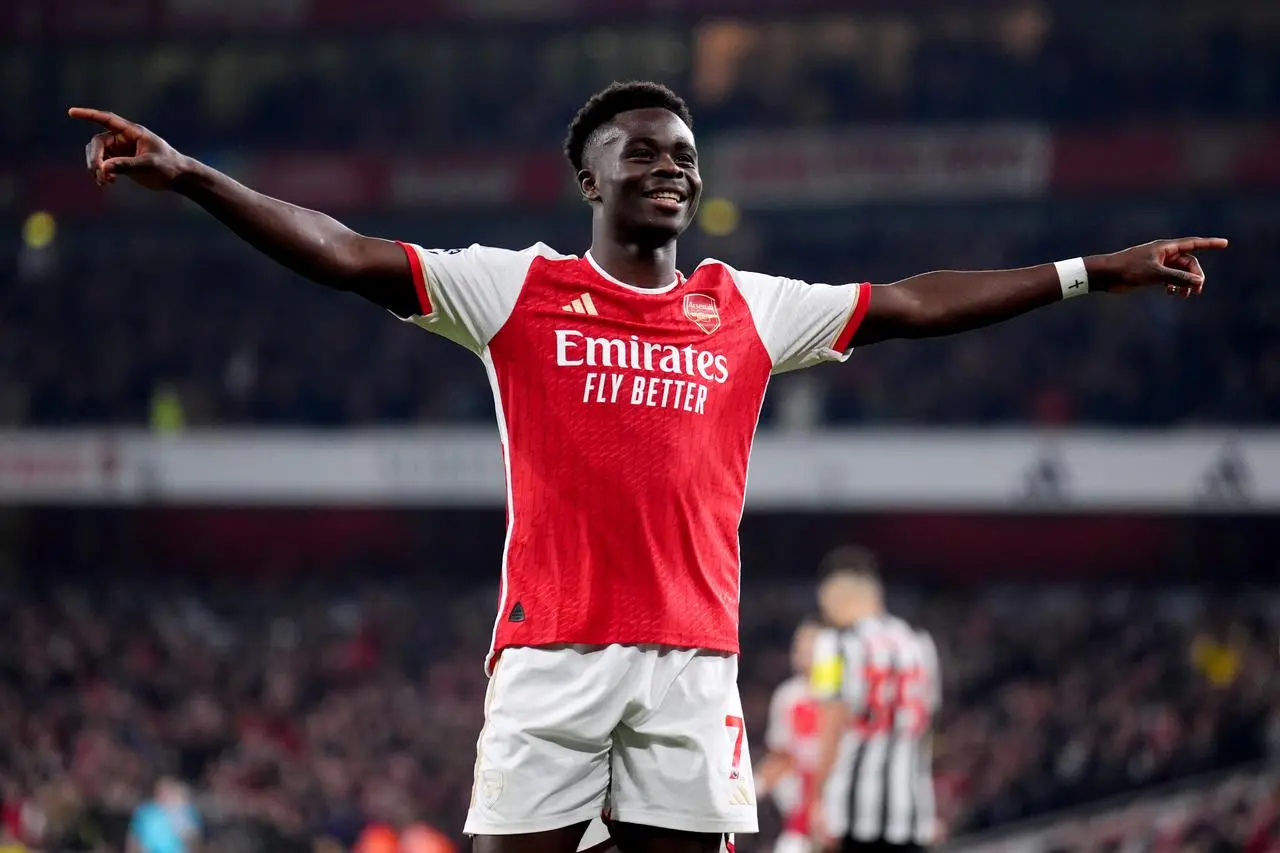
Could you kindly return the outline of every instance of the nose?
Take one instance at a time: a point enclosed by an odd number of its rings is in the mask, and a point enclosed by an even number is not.
[[[684,175],[684,170],[674,159],[670,154],[664,153],[658,159],[655,165],[653,173],[665,177],[682,178]]]

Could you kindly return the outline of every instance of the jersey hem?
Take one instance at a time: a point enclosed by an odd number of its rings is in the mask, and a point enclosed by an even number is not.
[[[668,638],[634,638],[623,640],[604,640],[596,638],[585,639],[581,638],[558,637],[553,639],[513,642],[495,642],[490,654],[494,659],[505,649],[522,647],[539,648],[554,646],[590,646],[602,648],[612,646],[655,646],[672,649],[691,650],[722,653],[736,655],[740,654],[740,644],[707,639],[673,641]]]
[[[417,294],[420,308],[424,317],[429,316],[433,313],[426,281],[426,272],[422,260],[417,251],[412,245],[404,242],[398,243],[405,252],[410,264],[415,290]]]
[[[859,283],[855,289],[856,297],[849,318],[834,342],[832,349],[839,353],[843,353],[850,348],[852,339],[866,314],[870,304],[871,290],[869,283]]]

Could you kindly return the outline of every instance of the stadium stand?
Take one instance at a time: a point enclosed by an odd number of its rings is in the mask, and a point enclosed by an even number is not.
[[[198,229],[177,234],[138,232],[127,236],[128,252],[110,235],[87,236],[79,250],[58,257],[56,269],[0,291],[0,424],[19,426],[92,424],[146,425],[161,394],[175,394],[191,426],[301,424],[325,427],[426,422],[491,422],[492,401],[483,370],[468,353],[441,343],[354,298],[310,285],[233,245],[223,235]],[[765,428],[789,423],[784,402],[793,391],[817,395],[809,424],[1066,425],[1155,426],[1274,422],[1280,415],[1280,318],[1275,291],[1262,278],[1272,243],[1249,239],[1214,261],[1225,290],[1188,311],[1167,311],[1171,303],[1119,299],[1081,311],[1072,306],[953,340],[885,344],[857,354],[850,364],[780,379],[765,412]],[[1124,206],[1100,213],[1094,226],[1063,237],[1046,224],[1041,233],[988,240],[977,256],[962,246],[983,229],[982,219],[960,207],[943,230],[955,252],[911,234],[870,234],[854,248],[786,247],[780,238],[770,267],[829,281],[855,274],[883,282],[911,273],[903,259],[926,257],[932,265],[1016,266],[1067,252],[1066,246],[1123,246]],[[430,224],[396,222],[386,234],[430,241]],[[1062,350],[1078,352],[1069,371],[1062,369]],[[551,239],[530,229],[519,240]],[[58,338],[64,345],[43,348],[39,342]]]
[[[7,833],[32,849],[118,851],[130,811],[160,772],[177,774],[191,783],[215,853],[308,849],[325,837],[350,847],[369,824],[401,827],[423,822],[456,837],[464,815],[485,683],[479,663],[488,640],[491,589],[447,597],[427,586],[390,581],[353,591],[326,581],[283,590],[179,581],[146,585],[118,578],[108,587],[53,588],[41,594],[4,592],[3,608],[14,615],[0,643],[0,757]],[[1280,682],[1275,673],[1275,592],[1234,596],[1206,606],[1194,591],[1114,590],[1105,595],[1056,587],[995,589],[966,600],[914,590],[899,590],[899,610],[923,621],[938,637],[948,682],[936,753],[940,808],[953,838],[1268,757],[1280,750]],[[762,721],[770,691],[786,668],[785,636],[804,605],[803,587],[755,588],[745,604],[743,694],[748,721]],[[1274,794],[1245,806],[1215,798],[1194,807],[1236,816],[1219,831],[1232,832],[1272,832]],[[442,614],[440,620],[418,618],[423,602]]]
[[[304,506],[236,505],[215,489],[178,497],[156,486],[152,452],[120,455],[125,427],[238,438],[355,435],[353,427],[461,426],[468,435],[491,429],[492,397],[475,358],[348,296],[309,286],[257,256],[189,206],[124,185],[99,193],[80,162],[88,129],[65,118],[72,103],[113,109],[147,124],[188,152],[269,193],[333,213],[364,232],[441,247],[545,243],[574,254],[586,248],[585,216],[558,146],[583,97],[613,79],[657,78],[689,96],[708,182],[704,215],[681,244],[685,272],[704,256],[809,281],[893,280],[932,268],[1010,267],[1120,248],[1152,237],[1221,232],[1233,247],[1207,263],[1208,291],[1193,303],[1150,297],[1081,300],[954,340],[893,342],[856,353],[848,364],[777,378],[761,418],[764,432],[874,426],[882,436],[926,426],[925,444],[957,427],[1048,427],[969,435],[1047,442],[999,478],[997,504],[933,506],[934,472],[921,469],[913,505],[826,506],[827,483],[744,522],[742,697],[749,730],[759,739],[771,689],[788,674],[787,640],[814,603],[806,573],[833,542],[863,538],[917,586],[894,587],[892,607],[937,637],[947,683],[935,758],[940,809],[955,853],[1280,853],[1280,630],[1273,456],[1235,446],[1240,434],[1266,438],[1280,420],[1280,292],[1270,278],[1280,229],[1280,17],[1266,0],[1001,0],[975,3],[818,0],[465,0],[217,0],[6,0],[0,3],[0,144],[0,576],[0,853],[126,853],[130,817],[162,773],[187,782],[206,831],[201,853],[448,853],[460,845],[486,684],[481,668],[496,596],[489,586],[501,545],[500,485],[486,510],[448,493],[422,505],[401,503],[429,456],[362,453],[393,510],[317,505],[347,492],[289,496]],[[1086,494],[1054,453],[1058,437],[1179,436],[1216,428],[1164,504],[1124,505],[1123,489]],[[738,839],[740,853],[767,853],[779,820],[766,805],[759,837]]]

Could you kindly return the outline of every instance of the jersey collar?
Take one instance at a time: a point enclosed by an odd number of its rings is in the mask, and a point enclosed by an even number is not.
[[[677,269],[674,280],[669,284],[659,288],[645,288],[626,283],[614,277],[604,270],[596,261],[589,250],[585,254],[586,259],[597,274],[609,282],[627,290],[640,294],[649,294],[658,295],[671,292],[685,280],[682,275]]]

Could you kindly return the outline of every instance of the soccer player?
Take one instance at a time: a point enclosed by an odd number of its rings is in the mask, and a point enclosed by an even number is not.
[[[886,612],[881,583],[874,556],[864,548],[850,547],[835,550],[824,562],[824,578],[819,589],[819,606],[828,627],[815,641],[811,688],[821,705],[818,729],[818,756],[814,783],[820,792],[811,827],[818,841],[843,853],[909,853],[925,849],[937,836],[931,757],[933,721],[941,703],[941,688],[936,648],[929,634]]]
[[[791,653],[793,675],[777,687],[771,699],[765,741],[768,750],[756,773],[757,797],[772,796],[783,818],[783,829],[773,848],[774,853],[809,853],[811,846],[810,816],[816,801],[816,776],[818,753],[818,703],[811,691],[810,684],[814,642],[821,629],[818,621],[806,620],[799,625],[794,634]]]
[[[492,385],[506,471],[508,517],[498,614],[486,666],[491,675],[467,829],[479,853],[571,853],[608,798],[622,853],[711,853],[726,833],[757,830],[752,776],[737,688],[739,553],[737,533],[757,416],[771,374],[847,359],[854,347],[896,337],[925,337],[976,328],[1079,294],[1154,286],[1185,296],[1199,293],[1205,278],[1192,252],[1226,246],[1218,239],[1164,240],[1109,254],[1016,270],[927,273],[889,286],[809,284],[705,261],[686,276],[677,269],[676,241],[693,219],[702,191],[699,156],[686,103],[662,85],[642,82],[614,85],[592,97],[572,121],[564,149],[593,220],[590,250],[578,258],[539,244],[520,251],[480,246],[444,251],[363,236],[325,215],[262,195],[171,147],[158,134],[112,113],[76,108],[69,113],[104,128],[87,143],[87,167],[102,185],[125,175],[149,189],[174,191],[194,202],[263,253],[313,281],[361,296],[476,353]]]

